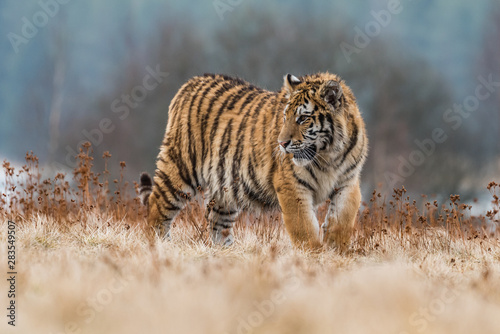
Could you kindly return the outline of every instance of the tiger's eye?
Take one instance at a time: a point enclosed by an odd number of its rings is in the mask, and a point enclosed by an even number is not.
[[[307,116],[303,115],[302,115],[297,119],[297,123],[300,124],[304,123],[307,119]]]

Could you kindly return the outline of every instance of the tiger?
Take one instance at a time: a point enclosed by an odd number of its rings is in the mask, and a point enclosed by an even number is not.
[[[285,228],[294,246],[316,249],[326,246],[341,249],[348,248],[361,201],[360,176],[368,152],[368,141],[364,123],[352,91],[338,75],[326,72],[298,77],[290,74],[285,75],[282,88],[275,92],[262,89],[239,78],[218,74],[206,74],[194,77],[185,83],[171,100],[165,134],[158,156],[153,181],[148,173],[142,173],[139,190],[142,203],[147,206],[147,221],[161,240],[169,239],[172,222],[184,206],[196,195],[202,193],[207,207],[206,214],[213,243],[228,247],[234,242],[233,229],[236,219],[242,211],[280,210]],[[317,206],[328,202],[326,218],[320,228],[316,215]]]

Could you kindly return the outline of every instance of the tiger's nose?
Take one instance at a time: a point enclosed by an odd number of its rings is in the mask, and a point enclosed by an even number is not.
[[[281,146],[284,148],[285,148],[290,144],[291,140],[287,141],[280,141],[279,144]]]

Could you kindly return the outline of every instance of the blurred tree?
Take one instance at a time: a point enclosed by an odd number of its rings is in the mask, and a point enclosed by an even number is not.
[[[100,157],[104,151],[112,152],[111,165],[117,166],[118,161],[128,161],[128,176],[134,180],[140,171],[154,169],[155,160],[166,126],[170,101],[182,84],[192,76],[201,74],[208,44],[201,39],[199,34],[192,30],[190,23],[180,19],[172,19],[158,27],[158,34],[149,38],[144,49],[139,48],[133,20],[123,22],[121,40],[113,42],[124,46],[126,56],[124,62],[109,80],[113,84],[111,90],[97,99],[90,107],[89,113],[81,115],[79,121],[65,133],[66,142],[76,151],[79,142],[88,138],[82,134],[82,129],[88,133],[93,131],[95,140],[99,144],[94,146],[95,155]],[[111,123],[109,133],[98,134],[99,124],[103,119],[109,119]],[[158,71],[169,75],[156,78],[153,74]],[[101,159],[96,159],[97,166],[103,168]],[[149,78],[145,84],[145,77]],[[60,156],[60,161],[65,158]]]
[[[168,117],[168,105],[179,87],[192,76],[212,72],[234,75],[271,90],[280,90],[283,75],[290,73],[297,75],[326,71],[340,74],[354,90],[367,124],[371,149],[363,177],[366,190],[387,183],[383,173],[397,171],[400,157],[407,158],[418,147],[414,141],[429,138],[436,127],[444,127],[442,114],[470,90],[460,77],[469,76],[467,58],[473,50],[468,43],[451,43],[454,27],[461,33],[478,30],[479,15],[473,16],[474,27],[470,28],[458,20],[469,9],[479,7],[464,0],[459,0],[453,13],[444,17],[439,9],[449,5],[419,2],[399,15],[348,62],[340,49],[341,42],[353,43],[355,26],[363,27],[372,17],[369,10],[386,8],[385,1],[372,1],[370,8],[358,3],[346,4],[292,0],[288,2],[243,2],[220,21],[211,3],[199,3],[200,8],[178,2],[128,0],[119,3],[94,1],[72,4],[79,10],[58,16],[28,45],[23,65],[23,88],[26,92],[20,105],[9,103],[18,114],[10,113],[7,120],[24,125],[25,134],[18,147],[34,149],[44,157],[49,142],[53,159],[64,163],[68,147],[76,153],[78,143],[91,137],[98,144],[94,147],[96,156],[109,149],[115,161],[125,160],[132,180],[140,170],[152,170]],[[457,192],[466,177],[471,181],[476,167],[482,165],[490,152],[498,152],[499,115],[489,111],[498,111],[500,97],[481,105],[481,110],[457,131],[446,129],[449,140],[436,146],[435,151],[402,182],[414,192]],[[492,10],[484,30],[484,51],[478,61],[481,73],[499,73],[498,32],[499,13]],[[145,76],[158,69],[169,74],[161,83],[141,95]],[[97,135],[102,120],[110,120],[109,132]],[[472,33],[463,39],[470,42],[476,36]],[[79,13],[84,9],[92,21]],[[491,8],[498,8],[497,1],[491,1]],[[150,19],[152,10],[160,14]],[[34,121],[25,125],[27,117]],[[127,101],[135,93],[135,99]]]

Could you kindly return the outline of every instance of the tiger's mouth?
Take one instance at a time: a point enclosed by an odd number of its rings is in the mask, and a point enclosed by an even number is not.
[[[293,154],[293,161],[296,165],[300,166],[304,166],[308,164],[314,160],[316,156],[317,152],[317,146],[313,144],[299,151],[291,153]]]
[[[312,153],[298,152],[293,154],[293,158],[297,160],[305,160],[309,161],[313,160],[316,155],[316,152],[314,151],[310,152]]]

